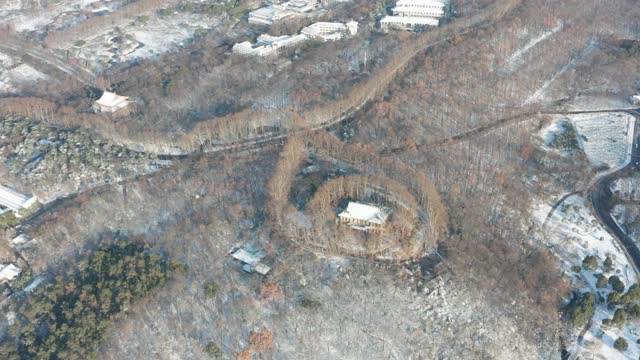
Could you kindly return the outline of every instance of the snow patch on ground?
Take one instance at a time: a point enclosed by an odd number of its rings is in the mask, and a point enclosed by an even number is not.
[[[605,167],[612,169],[624,166],[631,158],[633,138],[633,130],[635,123],[635,117],[624,113],[601,113],[597,114],[582,114],[569,116],[578,134],[578,140],[590,163],[595,167]]]
[[[560,260],[561,267],[570,279],[573,289],[583,292],[592,292],[605,299],[612,290],[609,286],[603,289],[596,289],[596,273],[603,273],[607,276],[617,275],[627,288],[637,282],[637,276],[622,250],[611,235],[602,228],[586,204],[586,199],[578,194],[567,198],[554,213],[543,230],[545,235],[545,244]],[[611,318],[616,310],[608,309],[606,302],[597,302],[596,312],[592,320],[593,324],[584,336],[582,341],[576,341],[569,349],[574,360],[578,356],[583,359],[638,359],[640,348],[636,341],[640,335],[640,327],[637,321],[628,320],[622,329],[612,328],[602,329],[602,320]],[[578,273],[573,272],[572,267],[581,266],[583,258],[589,254],[597,257],[599,267],[597,271],[582,270]],[[613,349],[613,342],[622,335],[629,343],[629,349],[623,353]],[[541,223],[546,216],[544,209],[549,205],[538,205],[534,210],[534,218]],[[610,255],[613,261],[612,271],[605,272],[602,263]]]
[[[558,116],[548,125],[540,130],[537,134],[537,138],[539,139],[541,144],[540,146],[543,150],[548,151],[556,152],[563,156],[571,156],[580,151],[578,140],[575,135],[575,131],[569,120],[565,117],[560,117]]]
[[[126,26],[119,27],[119,33],[112,29],[108,32],[97,34],[90,34],[83,40],[85,44],[67,49],[72,52],[74,57],[81,59],[94,66],[94,70],[98,71],[112,63],[117,63],[137,59],[149,58],[169,51],[173,51],[184,45],[185,42],[192,38],[197,30],[206,30],[214,28],[219,24],[219,20],[208,18],[201,15],[180,12],[176,12],[170,16],[163,17],[155,16],[151,17],[144,23],[134,20]]]
[[[508,75],[512,73],[520,67],[524,62],[523,56],[528,53],[530,49],[531,49],[541,42],[562,29],[562,23],[560,22],[552,29],[544,32],[537,37],[532,39],[526,44],[521,48],[516,51],[505,61],[505,65],[500,70],[501,75]]]
[[[38,80],[45,80],[49,77],[43,73],[24,63],[20,63],[19,59],[14,58],[5,54],[0,53],[0,95],[9,94],[16,91],[18,85],[31,83]]]
[[[55,23],[58,18],[67,15],[82,16],[81,11],[99,0],[64,0],[55,4],[36,4],[32,1],[10,0],[4,0],[0,2],[0,23],[7,24],[13,24],[17,32],[25,32],[41,30],[48,25]],[[109,4],[112,0],[102,1]]]
[[[544,100],[543,96],[546,91],[551,84],[559,77],[566,72],[574,67],[576,63],[585,57],[592,52],[596,45],[596,41],[591,41],[577,56],[573,58],[564,66],[547,80],[542,85],[538,90],[525,100],[524,105],[530,105],[537,102]]]
[[[543,141],[543,148],[547,150],[552,150],[552,146],[553,142],[557,136],[565,131],[564,127],[561,121],[553,121],[551,124],[544,128],[540,131],[539,135]]]

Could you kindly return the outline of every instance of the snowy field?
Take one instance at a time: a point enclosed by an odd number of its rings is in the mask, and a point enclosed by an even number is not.
[[[20,0],[0,0],[0,24],[12,24],[18,32],[29,32],[34,31],[41,34],[45,27],[58,28],[81,21],[95,14],[100,11],[111,11],[125,3],[125,0],[61,0],[45,2],[39,2]]]
[[[545,244],[559,258],[561,267],[571,282],[572,289],[584,292],[592,292],[605,299],[612,290],[610,286],[600,289],[596,288],[596,273],[603,273],[607,276],[617,275],[624,284],[626,289],[637,282],[637,276],[620,248],[611,236],[599,224],[594,216],[586,205],[586,199],[579,195],[573,195],[565,200],[557,209],[544,228]],[[609,359],[639,359],[640,347],[636,342],[640,335],[640,324],[634,320],[627,320],[622,329],[611,327],[606,329],[602,328],[602,320],[612,318],[616,309],[608,309],[606,302],[597,302],[596,312],[592,320],[593,324],[579,343],[575,342],[569,348],[572,359]],[[578,273],[573,271],[572,267],[581,266],[586,255],[595,255],[598,262],[598,270],[592,271],[583,269]],[[613,343],[620,335],[629,342],[629,349],[623,353],[613,348]],[[538,222],[542,223],[549,209],[548,205],[538,206],[534,213]],[[612,270],[605,271],[603,262],[608,255],[613,259]]]
[[[114,63],[156,56],[163,53],[176,50],[193,37],[196,31],[212,29],[220,25],[221,16],[192,12],[176,12],[162,16],[157,10],[143,16],[133,16],[128,23],[120,24],[106,31],[98,30],[84,34],[63,48],[73,56],[83,60],[94,70],[100,71]],[[22,0],[0,0],[0,24],[12,24],[17,31],[34,35],[43,36],[48,32],[73,27],[89,19],[110,13],[131,2],[127,0],[57,0],[38,3]],[[0,82],[0,91],[12,88],[5,82]],[[195,4],[202,0],[193,0]]]
[[[630,115],[622,113],[602,113],[598,114],[582,114],[569,116],[578,134],[578,140],[590,163],[595,167],[607,167],[611,169],[622,167],[630,160],[633,135],[633,127],[635,123],[635,118]]]
[[[18,86],[28,84],[38,80],[44,80],[48,79],[48,76],[28,65],[23,63],[18,59],[14,58],[0,52],[0,95],[7,95],[17,91]]]
[[[106,64],[122,62],[130,60],[148,58],[170,51],[175,51],[187,41],[193,37],[196,31],[211,29],[219,25],[219,20],[210,18],[195,14],[176,12],[172,15],[163,17],[157,16],[151,17],[143,22],[138,19],[131,22],[126,26],[117,27],[119,31],[112,29],[105,33],[90,35],[83,39],[84,44],[69,48],[73,56],[86,61],[94,66],[93,70],[100,71]]]

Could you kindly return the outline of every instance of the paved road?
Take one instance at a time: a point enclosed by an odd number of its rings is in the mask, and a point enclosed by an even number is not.
[[[632,147],[632,157],[631,161],[627,166],[620,170],[607,175],[595,182],[589,195],[596,217],[601,224],[614,238],[622,247],[634,268],[637,274],[639,274],[640,264],[640,249],[637,243],[620,228],[611,215],[612,206],[611,202],[612,194],[610,190],[610,184],[617,179],[631,175],[639,170],[640,156],[640,114],[638,110],[628,111],[632,115],[636,117],[636,125],[634,131],[634,139]]]

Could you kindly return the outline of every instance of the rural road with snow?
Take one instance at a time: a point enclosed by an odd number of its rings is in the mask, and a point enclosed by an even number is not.
[[[632,149],[631,160],[627,166],[617,171],[602,177],[595,182],[589,195],[596,217],[601,224],[614,238],[621,246],[634,267],[636,274],[639,274],[640,264],[640,249],[635,241],[623,231],[613,218],[611,214],[611,201],[612,194],[610,188],[610,184],[618,178],[628,176],[639,170],[640,156],[640,133],[638,129],[640,121],[640,115],[637,109],[628,113],[636,117],[636,123],[634,131]]]

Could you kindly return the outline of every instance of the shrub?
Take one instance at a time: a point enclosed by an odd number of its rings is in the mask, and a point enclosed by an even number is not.
[[[614,348],[622,352],[626,351],[628,348],[628,342],[622,337],[618,337],[615,341],[613,347],[614,345]]]
[[[624,283],[620,280],[618,276],[614,275],[609,278],[608,283],[613,286],[612,287],[615,292],[619,293],[623,293],[625,289],[625,287]]]
[[[217,283],[213,281],[211,281],[206,283],[205,283],[204,287],[206,295],[210,298],[214,298],[218,291],[219,291],[219,287]]]
[[[608,284],[608,281],[607,277],[602,274],[598,274],[596,275],[597,279],[596,286],[598,288],[606,288]]]
[[[625,307],[627,315],[632,318],[640,318],[640,304],[629,304]]]
[[[610,322],[611,325],[618,327],[622,327],[622,326],[626,320],[627,316],[625,310],[622,308],[618,308],[615,312]]]
[[[582,266],[583,269],[594,271],[596,270],[598,266],[596,257],[592,255],[588,255],[583,259]]]
[[[611,305],[616,305],[621,303],[622,301],[621,296],[619,293],[615,292],[611,292],[608,296],[607,298],[607,302]]]
[[[0,215],[0,228],[4,229],[8,228],[13,227],[18,224],[18,220],[15,215],[12,211],[10,211],[2,215]]]
[[[206,344],[204,348],[204,352],[211,357],[215,358],[219,358],[223,356],[223,353],[219,347],[213,342],[210,342]]]
[[[607,256],[603,263],[605,271],[609,271],[612,269],[613,263],[613,262],[610,256]]]
[[[571,303],[568,308],[568,312],[570,319],[575,326],[582,326],[594,315],[595,311],[595,295],[592,293],[585,293],[579,295],[575,297]]]
[[[575,265],[571,267],[571,270],[576,273],[580,273],[582,269],[581,266]]]
[[[632,303],[640,300],[640,287],[636,284],[632,284],[629,288],[625,294],[623,295],[622,300],[626,303]]]
[[[280,299],[284,297],[284,291],[281,286],[277,283],[273,281],[269,280],[262,284],[260,288],[260,297],[263,301],[268,302],[272,302],[276,300]]]
[[[316,300],[312,299],[310,299],[305,297],[300,301],[300,305],[305,308],[309,308],[313,309],[321,307],[322,303]]]

